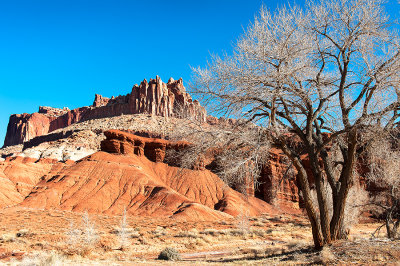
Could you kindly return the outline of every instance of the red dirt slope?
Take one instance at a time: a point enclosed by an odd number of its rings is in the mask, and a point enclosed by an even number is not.
[[[253,197],[247,199],[241,194],[230,188],[214,174],[208,171],[197,171],[172,167],[166,164],[152,162],[145,157],[132,154],[124,155],[98,152],[66,168],[57,174],[39,183],[21,205],[27,207],[51,209],[53,208],[76,211],[87,211],[92,213],[121,214],[125,207],[130,215],[169,217],[192,220],[213,220],[240,214],[242,212],[252,215],[271,212],[273,208],[266,203]]]
[[[53,175],[55,174],[63,168],[67,166],[66,164],[49,160],[41,160],[37,161],[36,159],[19,157],[14,157],[12,158],[8,158],[6,161],[0,162],[0,208],[11,206],[21,203],[26,196],[30,193],[33,188],[40,180],[44,176],[48,174]]]

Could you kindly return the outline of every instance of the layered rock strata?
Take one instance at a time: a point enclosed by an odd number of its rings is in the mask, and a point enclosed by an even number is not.
[[[183,141],[175,142],[171,142],[163,139],[142,137],[117,130],[110,130],[103,133],[107,138],[101,142],[101,150],[109,153],[124,154],[134,154],[139,156],[143,156],[147,157],[150,161],[157,162],[164,162],[165,157],[167,149],[172,149],[179,150],[187,147],[191,144]]]
[[[83,107],[72,110],[66,108],[60,109],[48,107],[40,107],[39,112],[31,114],[16,114],[11,116],[8,125],[4,146],[8,146],[20,144],[30,140],[35,137],[44,135],[55,130],[63,128],[75,123],[93,119],[117,116],[124,114],[134,114],[145,113],[158,116],[171,117],[190,118],[200,122],[206,122],[207,118],[207,114],[204,108],[186,92],[182,79],[176,81],[171,78],[167,83],[162,82],[158,75],[155,79],[151,79],[148,83],[146,79],[139,85],[134,85],[131,92],[124,96],[113,97],[111,99],[96,95],[92,106]]]

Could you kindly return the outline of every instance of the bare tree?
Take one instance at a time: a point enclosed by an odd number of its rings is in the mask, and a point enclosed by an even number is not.
[[[333,241],[346,237],[342,232],[347,197],[354,181],[358,150],[362,145],[361,133],[373,128],[391,129],[398,119],[400,74],[399,38],[384,10],[383,0],[321,0],[310,1],[306,8],[292,7],[282,7],[272,13],[263,8],[236,45],[232,55],[214,56],[206,68],[194,68],[195,80],[191,87],[214,112],[242,118],[268,128],[268,136],[274,146],[279,148],[289,157],[297,171],[300,190],[312,229],[315,248],[320,248]],[[315,185],[318,207],[312,200],[308,173],[303,161],[304,155],[308,157],[311,172]],[[334,161],[330,154],[331,145],[338,145],[342,160]],[[326,182],[330,186],[332,200],[327,200]],[[298,145],[291,145],[291,139],[297,139]],[[333,213],[329,216],[329,202],[331,202]]]
[[[167,154],[166,159],[168,163],[177,165],[184,168],[195,169],[203,169],[207,168],[216,174],[230,186],[235,188],[246,195],[250,184],[253,189],[257,184],[257,178],[260,174],[261,166],[267,159],[270,146],[268,136],[264,133],[265,129],[245,121],[227,120],[221,120],[212,125],[199,122],[194,119],[186,118],[186,125],[181,127],[170,133],[169,138],[176,140],[186,140],[191,144],[180,150],[167,150]]]
[[[366,179],[370,182],[370,186],[375,187],[374,195],[371,196],[371,203],[378,208],[378,213],[384,217],[385,222],[377,231],[383,226],[386,226],[387,237],[393,239],[398,237],[398,231],[400,224],[400,158],[399,145],[397,137],[391,136],[385,137],[387,138],[382,137],[371,143],[368,148],[368,167],[369,172]]]

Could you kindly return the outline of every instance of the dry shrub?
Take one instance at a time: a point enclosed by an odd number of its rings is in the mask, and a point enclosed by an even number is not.
[[[14,242],[16,239],[14,234],[11,234],[7,233],[9,234],[4,234],[1,236],[0,237],[0,243]]]
[[[249,231],[250,225],[250,216],[248,211],[246,210],[245,212],[242,208],[242,212],[239,215],[235,217],[236,225],[237,228],[242,231],[247,232]]]
[[[67,233],[68,241],[67,239],[68,246],[65,251],[65,254],[70,255],[79,255],[83,257],[89,255],[97,245],[99,237],[96,231],[95,224],[91,221],[89,216],[86,211],[82,216],[82,224],[81,229],[76,228],[76,227],[72,222],[70,225],[70,229]]]
[[[178,233],[178,234],[174,236],[176,237],[180,237],[193,238],[198,238],[199,236],[199,231],[198,233],[197,229],[194,228],[188,231],[182,231]]]
[[[216,230],[218,229],[209,228],[207,229],[205,229],[201,232],[199,233],[201,234],[213,236],[217,236],[222,233],[220,232],[222,231]]]
[[[319,253],[318,255],[319,257],[313,262],[318,264],[320,263],[324,265],[331,264],[335,261],[336,258],[329,247],[325,246]]]
[[[32,235],[33,234],[30,234],[29,230],[25,229],[23,229],[19,230],[16,234],[16,237],[24,237]]]
[[[181,260],[181,257],[179,253],[176,249],[168,247],[161,251],[161,252],[158,257],[159,260],[170,260],[174,261]]]
[[[102,237],[99,242],[99,246],[106,252],[110,252],[110,251],[114,250],[117,245],[116,242],[117,242],[114,238],[110,237]]]
[[[166,232],[165,228],[158,226],[157,226],[155,230],[150,233],[152,233],[154,237],[159,237],[167,235],[167,230]]]
[[[66,261],[65,257],[57,253],[53,252],[49,253],[39,252],[37,253],[31,254],[28,256],[23,257],[23,258],[20,262],[15,261],[11,261],[9,265],[28,266],[60,266],[65,265]]]

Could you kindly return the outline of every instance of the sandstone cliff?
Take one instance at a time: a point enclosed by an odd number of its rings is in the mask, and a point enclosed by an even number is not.
[[[152,115],[167,117],[189,117],[201,122],[206,122],[207,116],[205,108],[200,105],[198,101],[193,101],[191,97],[185,90],[182,79],[176,81],[171,78],[167,83],[162,82],[158,75],[155,79],[151,79],[148,83],[146,79],[138,85],[133,86],[131,93],[124,96],[112,97],[111,99],[96,95],[92,106],[78,108],[73,110],[67,108],[61,109],[46,107],[40,107],[38,113],[28,114],[16,114],[11,116],[9,122],[4,143],[4,147],[14,145],[21,144],[35,137],[47,134],[58,129],[64,128],[72,124],[93,119],[117,116],[124,114],[137,114],[144,113]]]

